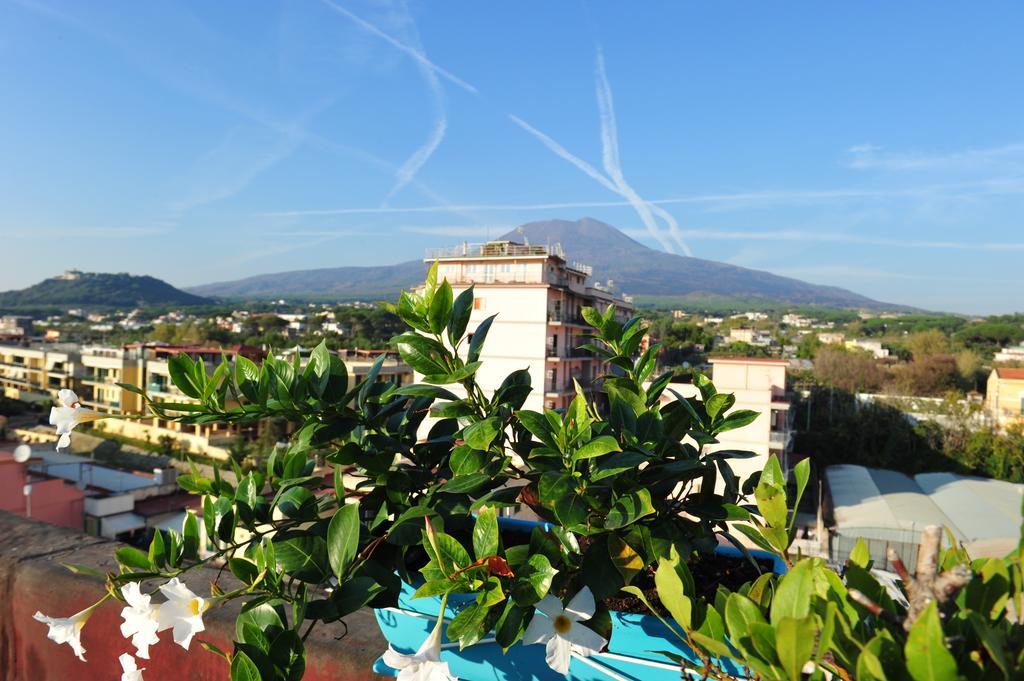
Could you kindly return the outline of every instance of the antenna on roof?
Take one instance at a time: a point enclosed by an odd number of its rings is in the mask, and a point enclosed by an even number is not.
[[[523,240],[523,245],[529,245],[528,238],[525,234],[522,224],[514,230],[519,233]]]

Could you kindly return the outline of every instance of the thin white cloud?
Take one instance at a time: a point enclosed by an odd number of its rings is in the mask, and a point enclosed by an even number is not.
[[[477,88],[436,64],[427,58],[423,52],[409,45],[398,40],[375,25],[365,20],[344,7],[330,0],[323,0],[324,4],[339,13],[347,17],[363,29],[368,32],[379,37],[397,49],[407,54],[423,66],[461,88],[473,94],[478,94]]]
[[[810,231],[799,229],[739,230],[711,229],[684,230],[683,235],[690,240],[708,242],[779,242],[809,244],[840,244],[948,251],[968,251],[1013,252],[1024,251],[1024,242],[967,242],[905,239],[887,239],[876,237],[867,237],[844,232]],[[623,229],[624,234],[635,239],[641,239],[647,236],[647,230],[636,227],[631,229]]]
[[[748,192],[700,194],[647,200],[646,203],[657,206],[679,204],[704,204],[730,206],[739,206],[759,204],[795,204],[858,200],[885,200],[921,198],[932,200],[949,200],[972,199],[984,196],[1024,194],[1024,178],[1006,177],[973,182],[951,183],[896,189],[773,190]],[[631,207],[632,203],[625,200],[603,201],[581,201],[574,201],[521,204],[456,204],[401,207],[357,207],[287,210],[258,213],[264,216],[287,217],[358,214],[393,214],[471,211],[485,212],[540,211],[616,207]],[[557,145],[553,140],[531,126],[531,134],[542,136]],[[526,122],[511,116],[520,126],[529,126]]]
[[[349,236],[347,232],[339,232],[331,234],[320,236],[309,241],[299,242],[283,243],[240,253],[234,257],[221,262],[223,266],[230,266],[267,258],[309,248],[330,242]]]
[[[663,243],[654,213],[658,214],[666,224],[675,243],[687,256],[692,256],[692,252],[683,239],[677,223],[673,216],[663,209],[645,202],[627,182],[621,168],[621,161],[619,151],[617,127],[612,91],[607,76],[604,61],[603,52],[599,47],[597,51],[595,81],[601,131],[603,167],[621,195],[631,203],[652,237]],[[671,252],[675,249],[665,248]]]
[[[836,282],[843,280],[858,280],[875,281],[882,279],[913,281],[936,281],[940,282],[959,281],[975,284],[979,282],[976,277],[957,275],[937,275],[888,270],[839,263],[827,264],[821,264],[773,269],[774,274],[801,279]],[[994,278],[985,281],[1003,284],[1024,284],[1024,279]]]
[[[959,170],[977,170],[999,165],[1011,164],[1016,167],[1024,166],[1024,143],[1011,143],[1001,146],[942,153],[908,152],[887,152],[880,146],[869,144],[860,144],[851,147],[847,150],[850,156],[848,166],[855,169],[866,170],[906,171]]]
[[[999,252],[1024,251],[1024,242],[996,242],[896,239],[865,236],[857,234],[796,230],[742,231],[716,230],[689,230],[690,239],[706,241],[776,241],[810,243],[830,243],[855,244],[901,248]],[[645,234],[643,229],[625,230],[631,236]]]
[[[3,234],[5,239],[31,240],[45,240],[60,239],[64,240],[83,239],[123,239],[142,238],[163,235],[173,231],[172,226],[148,227],[94,227],[47,229],[27,228],[23,227],[11,228],[8,233]]]
[[[475,238],[492,238],[515,229],[516,225],[505,225],[461,226],[402,226],[398,228],[400,232],[444,236]]]

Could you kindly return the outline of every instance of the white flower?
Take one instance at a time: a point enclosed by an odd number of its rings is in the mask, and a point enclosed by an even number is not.
[[[546,643],[546,661],[551,669],[564,675],[568,673],[572,655],[588,656],[597,652],[606,645],[607,641],[588,627],[579,623],[593,617],[596,609],[593,595],[588,587],[584,587],[563,609],[561,600],[551,595],[546,596],[535,606],[540,613],[535,613],[523,636],[523,645]]]
[[[129,654],[124,653],[119,658],[123,671],[120,681],[144,681],[142,674],[145,668],[139,669],[136,662],[135,658]]]
[[[160,607],[151,603],[151,595],[142,593],[137,582],[130,582],[121,587],[121,593],[128,605],[120,612],[123,619],[120,629],[123,636],[129,638],[136,649],[137,657],[149,659],[149,646],[158,643],[159,639],[157,632],[159,628],[157,617]]]
[[[92,607],[67,618],[52,618],[37,611],[34,616],[35,620],[46,623],[49,627],[48,638],[59,644],[67,643],[73,650],[78,658],[84,662],[85,649],[82,645],[80,638],[81,631],[92,611]]]
[[[98,420],[104,416],[97,412],[83,408],[76,393],[68,389],[61,389],[58,393],[58,399],[60,406],[51,407],[49,422],[56,427],[56,434],[60,436],[57,445],[58,450],[70,446],[70,434],[74,427],[83,422]]]
[[[457,677],[452,676],[449,670],[447,662],[440,661],[441,639],[441,630],[443,619],[439,618],[436,626],[415,654],[406,654],[400,653],[390,646],[383,656],[383,660],[389,667],[399,670],[398,681],[457,681]]]
[[[157,613],[157,619],[159,624],[158,631],[163,631],[171,627],[174,641],[187,650],[194,635],[205,630],[202,618],[203,612],[209,607],[209,603],[204,599],[196,595],[176,578],[172,578],[169,582],[160,587],[160,591],[167,597],[167,602],[161,604]]]

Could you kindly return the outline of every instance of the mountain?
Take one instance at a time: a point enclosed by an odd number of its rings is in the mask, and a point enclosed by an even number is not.
[[[426,268],[420,259],[387,266],[358,266],[291,271],[260,275],[232,281],[207,284],[186,289],[198,295],[250,299],[291,298],[309,299],[384,300],[395,298],[402,289],[408,289],[423,282]]]
[[[649,248],[629,237],[611,225],[589,218],[576,221],[552,220],[528,223],[500,238],[521,241],[525,238],[532,243],[561,243],[568,259],[582,262],[593,267],[594,281],[602,284],[611,279],[617,289],[632,295],[686,298],[696,300],[707,298],[747,298],[779,303],[821,305],[849,308],[894,307],[838,287],[818,285],[761,271],[704,259],[676,255]]]
[[[33,307],[73,306],[90,307],[113,307],[122,308],[152,306],[184,306],[210,304],[210,300],[178,289],[163,281],[150,276],[137,276],[124,273],[91,273],[70,271],[21,290],[0,292],[0,309],[11,309]]]
[[[528,223],[499,238],[521,242],[525,239],[534,244],[561,243],[569,261],[580,261],[593,267],[594,281],[602,284],[613,280],[615,289],[633,295],[690,301],[732,299],[768,303],[820,305],[849,308],[897,308],[838,287],[816,285],[759,271],[703,259],[675,255],[652,249],[632,239],[611,225],[588,217],[576,221],[552,220]],[[401,290],[422,282],[426,268],[420,260],[386,266],[339,267],[261,275],[235,281],[210,284],[188,289],[196,294],[237,298],[368,299],[392,299]]]

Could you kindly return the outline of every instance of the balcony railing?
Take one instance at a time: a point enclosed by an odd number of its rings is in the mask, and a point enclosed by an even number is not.
[[[557,311],[549,310],[547,320],[551,322],[567,323],[581,325],[586,325],[586,323],[582,316],[579,312],[573,313],[565,311]]]
[[[536,256],[543,256],[554,255],[560,257],[565,257],[560,244],[550,245],[526,245],[507,242],[488,242],[486,243],[465,243],[458,246],[426,249],[425,260],[432,260],[441,258],[470,257]]]
[[[573,347],[557,349],[550,345],[547,345],[547,358],[569,359],[578,358],[592,358],[594,355],[590,351]]]

